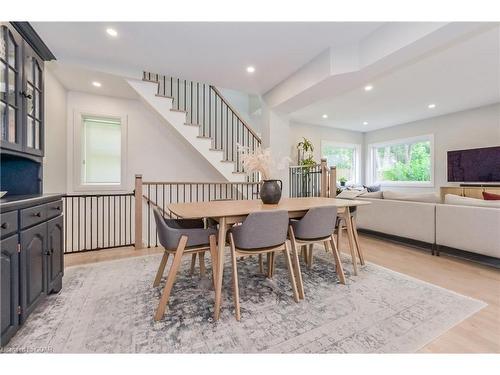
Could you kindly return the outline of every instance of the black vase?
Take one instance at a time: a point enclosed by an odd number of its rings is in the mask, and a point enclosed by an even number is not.
[[[260,190],[260,195],[261,199],[264,204],[277,204],[280,200],[282,192],[279,183],[278,185],[278,180],[264,180]]]

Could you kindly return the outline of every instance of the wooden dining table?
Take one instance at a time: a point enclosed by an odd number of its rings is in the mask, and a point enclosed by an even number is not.
[[[218,252],[215,270],[215,302],[214,319],[218,321],[220,314],[222,288],[227,230],[230,225],[243,222],[250,213],[257,212],[279,210],[287,210],[290,218],[299,218],[304,216],[310,208],[325,206],[336,206],[338,210],[338,214],[343,217],[346,222],[349,243],[351,254],[354,254],[354,235],[351,223],[351,216],[348,208],[371,204],[370,202],[358,200],[353,200],[318,197],[307,197],[303,198],[282,198],[278,204],[274,205],[263,204],[261,200],[244,200],[216,201],[185,203],[168,204],[168,210],[177,217],[184,218],[212,218],[219,222],[218,241]],[[357,274],[357,265],[354,260],[353,265],[355,274]]]

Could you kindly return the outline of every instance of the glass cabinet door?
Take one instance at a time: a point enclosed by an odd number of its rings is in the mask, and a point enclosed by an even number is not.
[[[21,149],[22,147],[20,107],[19,96],[20,70],[20,48],[19,37],[17,37],[3,24],[0,28],[0,138],[3,147],[14,149]]]
[[[41,63],[28,46],[25,46],[24,72],[25,88],[22,94],[26,102],[26,111],[25,115],[26,127],[26,131],[25,142],[28,152],[41,155],[43,147],[43,97],[42,82],[43,72],[41,67]]]

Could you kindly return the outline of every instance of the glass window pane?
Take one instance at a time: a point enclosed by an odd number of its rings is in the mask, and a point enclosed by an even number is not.
[[[336,166],[337,181],[344,180],[348,183],[351,184],[356,182],[356,148],[347,146],[345,147],[332,145],[327,143],[322,145],[322,155],[327,158],[327,162],[328,166]]]
[[[429,182],[431,179],[431,158],[430,141],[419,141],[419,142],[388,145],[380,147],[376,147],[373,151],[376,171],[376,179],[379,181],[425,181]]]
[[[16,109],[9,106],[9,114],[8,135],[8,141],[14,143],[16,142]]]
[[[26,77],[28,81],[29,82],[33,84],[33,60],[31,56],[27,55],[26,57],[25,64],[25,71]]]
[[[0,129],[1,139],[6,141],[8,132],[7,121],[7,110],[6,105],[2,102],[0,102]]]
[[[8,88],[8,98],[9,104],[15,105],[17,104],[16,87],[17,82],[16,81],[16,76],[15,72],[11,69],[9,69],[8,78],[8,83],[9,81]]]
[[[40,149],[40,128],[41,130],[40,124],[38,121],[35,121],[35,149]]]
[[[7,51],[5,37],[5,32],[6,28],[5,27],[1,27],[0,30],[0,58],[1,58],[5,61],[6,61]]]
[[[34,78],[35,87],[36,87],[40,89],[41,87],[41,70],[40,70],[38,62],[35,61],[35,71],[34,69],[35,79]]]
[[[121,126],[119,121],[115,120],[91,118],[84,118],[84,148],[83,183],[88,184],[119,184],[121,181]]]
[[[33,148],[34,146],[34,120],[28,117],[27,128],[27,147]]]
[[[6,83],[6,65],[0,62],[0,99],[6,101],[6,94],[7,90]]]
[[[33,87],[29,84],[27,86],[27,113],[32,116],[34,116],[34,91]]]
[[[41,114],[41,93],[36,90],[35,91],[35,99],[34,97],[35,103],[35,117],[38,119],[42,119],[40,118]]]
[[[16,68],[16,56],[17,50],[15,42],[11,34],[9,32],[8,51],[8,64],[14,68]]]

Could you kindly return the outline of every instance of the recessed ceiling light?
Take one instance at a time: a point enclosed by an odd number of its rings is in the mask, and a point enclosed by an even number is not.
[[[92,85],[96,87],[101,87],[102,85],[100,82],[94,81],[93,80]]]
[[[429,110],[430,109],[434,109],[436,106],[436,104],[432,104],[434,103],[428,105]]]
[[[369,122],[365,121],[364,120],[363,125],[368,125],[368,123]]]
[[[107,28],[106,30],[107,34],[113,37],[117,37],[118,34],[116,30],[111,28]]]
[[[323,119],[327,119],[328,117],[328,115],[327,114],[323,114],[322,117]]]
[[[248,66],[246,69],[247,72],[250,73],[254,73],[255,71],[255,67],[251,66]]]
[[[364,90],[366,91],[370,91],[374,88],[373,87],[372,85],[368,85],[364,87]]]

